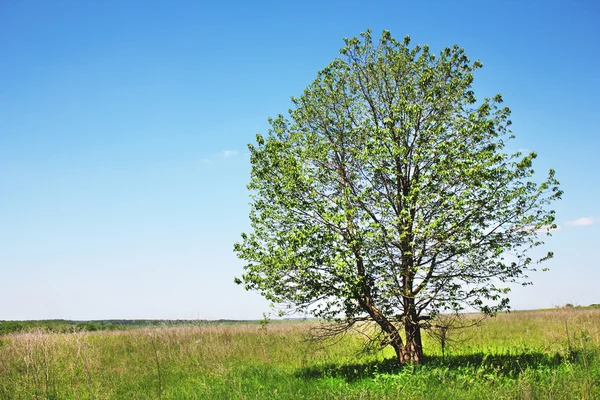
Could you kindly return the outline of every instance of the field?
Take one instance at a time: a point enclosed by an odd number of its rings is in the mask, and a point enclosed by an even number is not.
[[[347,336],[337,343],[325,346],[306,340],[308,330],[317,323],[296,321],[261,323],[202,324],[193,326],[156,327],[137,329],[60,333],[39,330],[0,335],[0,399],[306,399],[600,399],[600,309],[563,308],[555,310],[514,312],[486,320],[480,325],[458,335],[451,336],[443,358],[439,343],[425,334],[426,361],[423,365],[399,367],[394,363],[390,349],[377,352],[363,352],[363,337],[359,334]]]

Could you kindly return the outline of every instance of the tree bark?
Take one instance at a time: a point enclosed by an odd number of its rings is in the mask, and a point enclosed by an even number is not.
[[[398,358],[401,363],[401,356],[404,351],[404,346],[402,338],[397,328],[375,305],[371,290],[371,286],[367,281],[363,260],[359,250],[355,250],[357,273],[362,281],[361,295],[357,299],[360,305],[380,327],[387,336],[387,341],[394,349]]]
[[[358,299],[360,304],[387,335],[386,341],[393,347],[399,361],[402,363],[401,359],[401,355],[404,351],[404,344],[400,333],[394,324],[389,321],[374,305],[370,296],[366,296],[362,299]]]
[[[415,307],[414,298],[405,298],[405,312],[404,327],[406,339],[401,353],[399,356],[399,362],[402,364],[411,363],[418,364],[422,362],[423,356],[423,350],[421,332],[421,327],[419,323],[419,319]]]
[[[408,363],[421,364],[423,357],[423,352],[421,332],[421,328],[418,323],[409,322],[408,319],[405,323],[405,328],[406,340],[402,351],[399,357],[399,363],[404,364]]]

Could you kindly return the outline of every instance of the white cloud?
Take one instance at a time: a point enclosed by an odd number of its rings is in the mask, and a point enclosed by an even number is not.
[[[593,217],[583,217],[578,219],[566,222],[566,225],[571,226],[587,226],[591,225],[595,222]]]
[[[226,150],[220,153],[221,157],[226,158],[232,157],[237,155],[238,153],[238,151],[232,150]]]
[[[213,163],[212,160],[211,160],[207,158],[206,158],[202,160],[204,161],[203,162],[207,164],[211,164]]]

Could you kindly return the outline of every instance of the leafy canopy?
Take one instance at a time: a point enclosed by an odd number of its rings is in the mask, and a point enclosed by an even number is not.
[[[550,231],[554,226],[554,211],[548,209],[549,202],[562,196],[552,170],[544,181],[536,183],[532,163],[537,154],[505,154],[506,143],[512,138],[508,107],[502,107],[501,95],[478,102],[472,89],[473,71],[483,65],[479,61],[471,62],[459,46],[444,49],[436,57],[426,45],[411,47],[408,36],[400,43],[385,30],[378,44],[374,44],[369,30],[358,38],[346,39],[339,58],[332,61],[293,103],[288,115],[270,119],[271,129],[249,146],[251,154],[251,232],[242,234],[242,240],[234,246],[239,258],[247,261],[243,278],[236,281],[293,311],[308,311],[319,317],[356,319],[364,317],[411,318],[418,323],[443,310],[463,310],[467,305],[491,314],[508,307],[507,282],[527,282],[526,273],[552,253],[533,261],[527,252],[543,243],[539,230]]]

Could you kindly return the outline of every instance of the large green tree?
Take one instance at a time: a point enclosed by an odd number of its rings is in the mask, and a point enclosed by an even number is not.
[[[357,38],[347,39],[340,53],[294,101],[288,116],[270,120],[271,126],[268,136],[257,135],[257,143],[249,146],[251,154],[251,232],[242,234],[242,240],[234,246],[238,256],[247,262],[243,278],[235,280],[276,303],[323,318],[338,318],[350,325],[357,321],[374,321],[396,353],[400,363],[422,361],[421,331],[432,317],[443,311],[459,311],[467,307],[491,314],[508,308],[507,285],[512,282],[527,282],[526,273],[552,254],[533,260],[527,252],[542,243],[540,230],[549,231],[554,225],[554,213],[547,205],[562,195],[552,169],[544,180],[536,182],[532,165],[536,153],[510,155],[503,152],[507,141],[511,139],[509,109],[501,106],[501,95],[478,102],[472,89],[473,71],[483,65],[479,61],[471,62],[459,46],[444,49],[437,57],[425,46],[410,47],[409,37],[397,42],[386,30],[375,44],[369,30]]]

